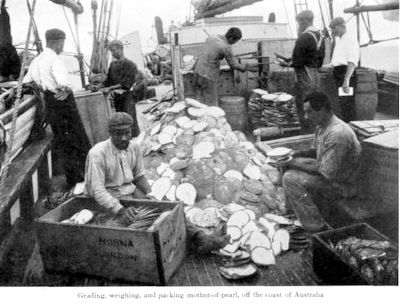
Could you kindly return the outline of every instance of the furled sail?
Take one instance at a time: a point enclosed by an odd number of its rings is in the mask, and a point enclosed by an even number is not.
[[[263,0],[192,0],[192,5],[194,6],[196,13],[195,18],[198,19],[202,18],[213,17],[216,15],[223,14],[230,11],[258,2]]]

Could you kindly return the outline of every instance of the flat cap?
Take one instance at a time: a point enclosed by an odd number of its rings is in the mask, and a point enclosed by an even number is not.
[[[345,25],[346,22],[345,22],[344,18],[340,17],[335,17],[337,18],[332,19],[329,25],[330,28],[333,28],[338,25]]]
[[[131,126],[133,123],[133,118],[128,114],[124,112],[117,112],[113,114],[109,120],[108,127],[109,125],[109,129],[119,129]]]
[[[56,28],[52,29],[50,29],[46,31],[45,36],[46,40],[49,41],[65,39],[66,37],[65,32]]]
[[[108,41],[107,48],[113,47],[111,46],[116,46],[122,48],[123,48],[123,44],[122,41],[118,40],[113,40],[109,42]]]
[[[303,11],[302,11],[296,15],[296,20],[313,19],[314,17],[314,15],[312,11],[310,10],[305,10]]]

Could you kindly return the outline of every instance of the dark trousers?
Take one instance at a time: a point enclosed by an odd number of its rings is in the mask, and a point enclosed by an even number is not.
[[[326,225],[325,217],[329,216],[329,204],[331,204],[337,199],[341,197],[340,193],[333,187],[329,181],[320,175],[313,175],[302,171],[294,170],[289,170],[283,175],[282,182],[288,207],[293,210],[305,229],[311,232],[317,232],[324,228]]]
[[[136,111],[136,100],[130,91],[128,91],[121,94],[115,94],[113,95],[114,103],[115,108],[117,112],[125,112],[132,116],[134,122],[132,126],[132,135],[133,137],[137,137],[139,135],[140,131],[137,120]]]
[[[301,126],[304,132],[308,133],[313,131],[313,128],[310,122],[305,119],[304,111],[303,107],[304,103],[304,99],[307,93],[311,92],[311,91],[319,88],[320,83],[318,69],[316,68],[302,67],[304,68],[295,68],[295,98],[298,116],[300,121]]]
[[[60,101],[54,98],[54,93],[50,91],[46,91],[44,97],[46,105],[46,121],[51,125],[54,136],[54,141],[61,154],[63,166],[65,173],[68,185],[70,187],[74,186],[75,184],[84,180],[84,173],[86,156],[90,148],[90,143],[87,136],[79,115],[73,94],[70,94],[66,100]]]
[[[207,105],[210,106],[217,106],[219,105],[218,96],[218,86],[217,81],[213,80],[210,80],[196,73],[194,75],[194,86],[196,94],[196,99],[202,103]]]
[[[355,104],[355,99],[354,99],[357,81],[356,77],[356,73],[355,71],[350,79],[350,87],[353,87],[354,92],[353,96],[339,96],[339,101],[341,109],[342,120],[346,122],[352,121],[356,119]],[[333,73],[336,86],[338,88],[343,86],[343,82],[345,78],[347,67],[345,64],[340,66],[334,67]]]

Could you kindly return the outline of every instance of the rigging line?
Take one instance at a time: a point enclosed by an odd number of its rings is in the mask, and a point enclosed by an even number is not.
[[[70,30],[71,32],[71,34],[79,57],[79,55],[80,51],[76,40],[73,32],[72,27],[67,16],[66,12],[64,7],[62,7]],[[88,68],[89,66],[89,65],[85,59],[84,60],[84,56],[82,59],[84,63]],[[84,72],[87,76],[88,74],[85,68],[84,71]]]
[[[373,38],[372,33],[365,19],[364,14],[361,14],[362,19],[366,29],[368,33],[369,40],[372,41],[373,41]]]
[[[119,29],[121,17],[122,10],[122,6],[121,1],[118,2],[117,15],[118,17],[116,21],[118,22],[116,24],[115,39],[118,39]]]
[[[19,73],[17,89],[16,99],[14,105],[14,110],[12,116],[11,127],[9,131],[9,143],[10,143],[7,147],[4,159],[2,171],[0,177],[0,207],[2,207],[3,195],[4,195],[3,190],[8,176],[10,164],[12,160],[12,154],[11,156],[16,131],[16,127],[18,115],[18,109],[20,105],[22,97],[22,88],[24,76],[24,70],[26,63],[29,44],[31,34],[32,30],[33,18],[35,10],[36,4],[36,0],[33,0],[31,8],[28,30],[27,36],[25,42],[25,46],[22,59],[20,73]]]
[[[100,38],[101,25],[103,21],[103,13],[105,2],[107,0],[102,0],[100,12],[99,22],[98,25],[97,34],[97,38],[100,42],[101,39]]]
[[[283,3],[284,7],[287,20],[287,22],[291,36],[293,37],[293,33],[289,20],[288,12],[285,0],[283,0]]]
[[[371,45],[379,43],[388,41],[397,40],[400,38],[398,37],[400,36],[396,37],[380,40],[374,40],[370,41],[367,43],[360,45],[360,47],[368,47],[366,46]]]
[[[62,8],[66,19],[70,30],[71,32],[72,37],[75,45],[75,48],[78,49],[78,47],[73,31],[72,27],[70,23],[64,7],[64,5]]]

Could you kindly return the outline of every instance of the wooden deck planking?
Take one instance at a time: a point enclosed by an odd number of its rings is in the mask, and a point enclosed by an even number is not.
[[[317,285],[321,283],[312,270],[312,250],[304,250],[299,252],[287,252],[277,258],[277,264],[267,267],[260,267],[256,276],[241,280],[228,280],[222,277],[218,270],[221,265],[221,258],[216,256],[204,256],[188,255],[184,260],[181,266],[166,285],[173,286],[288,286]],[[76,275],[61,273],[47,273],[44,268],[35,234],[33,229],[26,229],[18,234],[18,238],[10,253],[5,256],[6,262],[0,268],[7,271],[7,275],[0,278],[0,285],[7,286],[127,286],[144,285],[125,281],[113,281],[102,278],[82,275]]]

